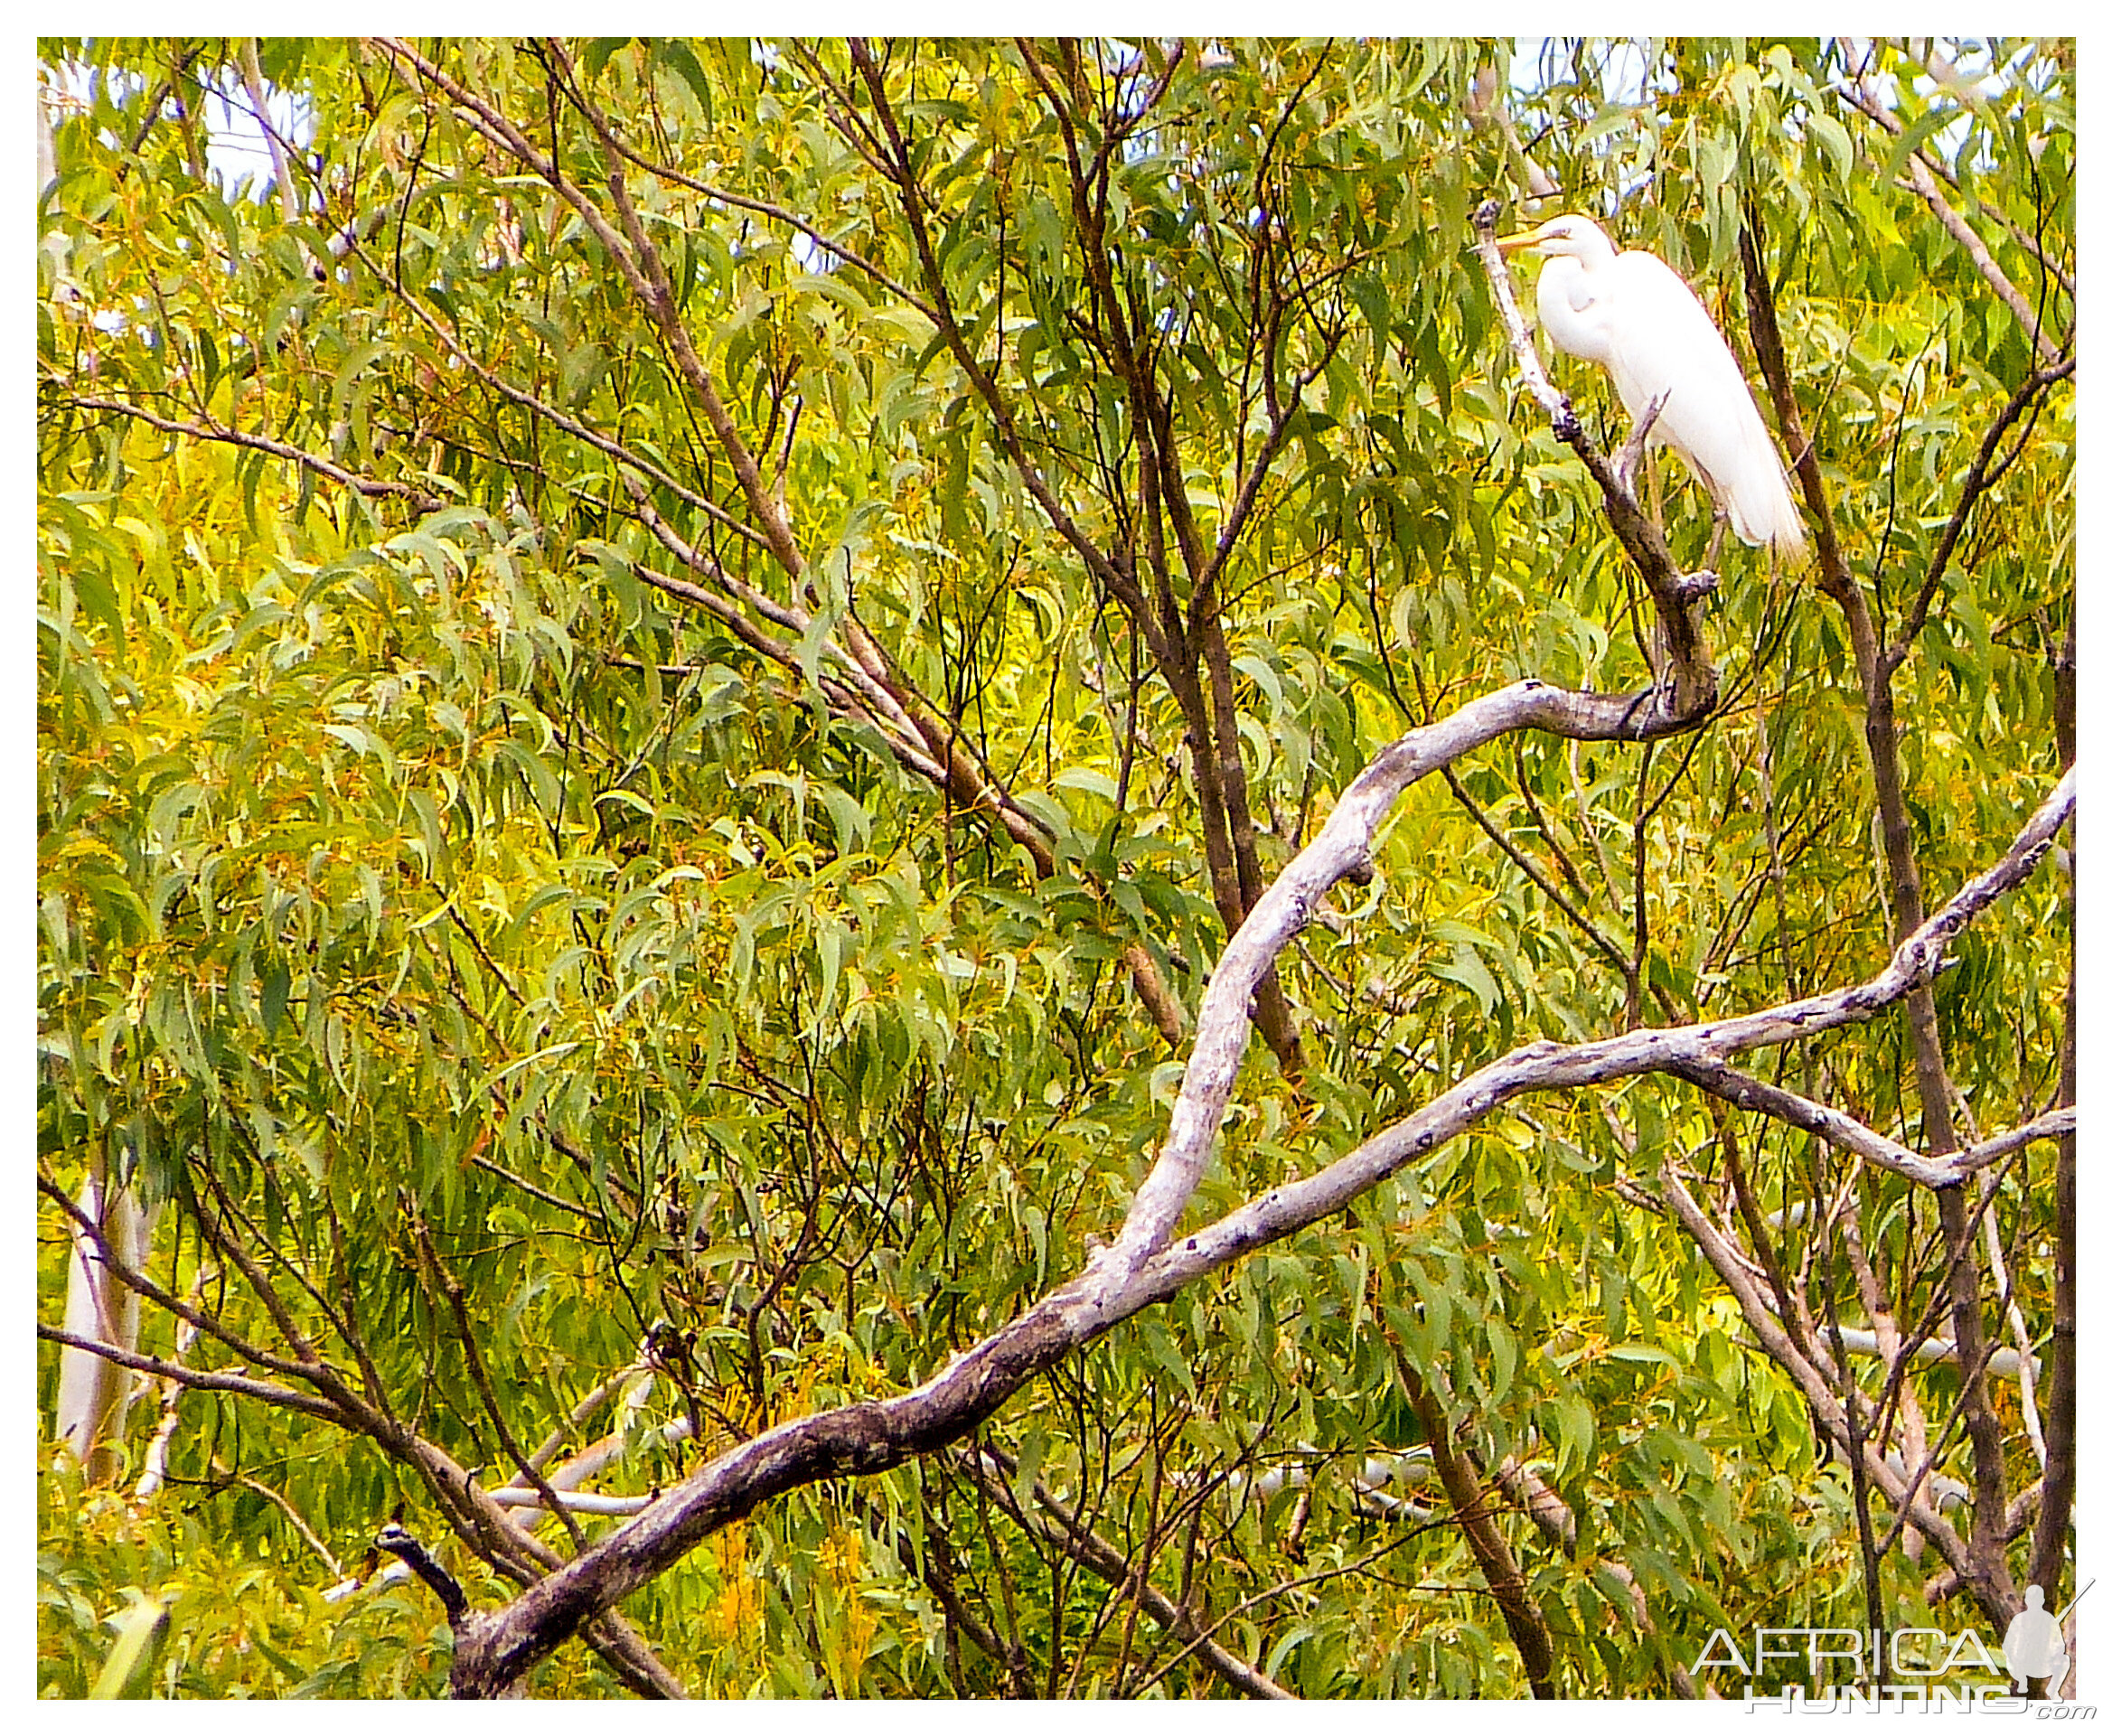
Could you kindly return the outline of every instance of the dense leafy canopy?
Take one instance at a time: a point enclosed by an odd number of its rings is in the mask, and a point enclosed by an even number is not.
[[[429,1694],[445,1683],[450,1629],[417,1581],[325,1602],[396,1510],[487,1608],[521,1579],[434,1487],[424,1441],[495,1489],[549,1437],[628,1442],[596,1489],[643,1496],[770,1424],[910,1388],[1080,1269],[1150,1169],[1225,939],[1385,743],[1518,678],[1610,693],[1650,683],[1650,606],[1580,458],[1522,394],[1468,220],[1535,173],[1693,281],[1749,365],[1753,296],[1771,301],[1839,564],[1795,573],[1732,543],[1704,617],[1721,693],[1701,726],[1645,745],[1516,733],[1405,792],[1363,886],[1345,883],[1274,970],[1192,1224],[1313,1170],[1509,1049],[1740,1013],[1872,977],[1902,933],[1901,861],[1933,909],[2003,853],[2072,755],[2074,89],[2072,47],[1816,42],[1468,43],[245,42],[104,40],[43,46],[55,154],[39,235],[40,1319],[58,1326],[84,1181],[155,1208],[139,1351],[313,1399],[318,1358],[382,1422],[362,1429],[233,1387],[147,1382],[97,1481],[63,1459],[41,1484],[40,1685],[86,1694],[138,1598],[169,1603],[156,1693]],[[962,1447],[791,1493],[711,1535],[624,1610],[690,1693],[1205,1693],[1235,1685],[1197,1637],[1298,1694],[1666,1694],[1715,1627],[1994,1624],[1872,1490],[1667,1199],[1691,1197],[1788,1319],[1951,1340],[1958,1276],[1934,1194],[1768,1114],[1653,1076],[1519,1099],[1311,1227],[1138,1315],[1025,1389]],[[2070,888],[2043,869],[1967,929],[1932,991],[1941,1130],[1909,1011],[1747,1056],[1752,1071],[1915,1150],[1938,1152],[2040,1116],[2063,1092]],[[2057,1386],[1826,1355],[1880,1445],[2022,1516],[1970,1521],[2016,1586],[2048,1562],[2030,1487],[2073,1450]],[[1967,1285],[1993,1339],[2054,1356],[2073,1142],[2024,1144],[1967,1182]],[[1436,1448],[1485,1482],[1553,1665],[1538,1670],[1446,1483],[1404,1483]],[[206,162],[208,117],[222,97],[286,132],[258,186],[230,189]],[[1709,502],[1666,460],[1644,492],[1685,565],[1709,542]],[[534,1690],[596,1694],[629,1680],[604,1646],[559,1650]],[[1610,449],[1627,427],[1602,374],[1557,362],[1590,434]],[[1522,1515],[1521,1467],[1568,1507],[1568,1545]],[[1094,1568],[1037,1486],[1116,1558]],[[1859,669],[1856,612],[1891,666]]]

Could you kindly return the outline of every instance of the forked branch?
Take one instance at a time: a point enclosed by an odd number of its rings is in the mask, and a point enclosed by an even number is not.
[[[1159,1161],[1136,1196],[1122,1235],[1083,1272],[911,1392],[798,1419],[747,1440],[706,1465],[639,1515],[500,1609],[469,1618],[457,1647],[452,1684],[457,1694],[496,1694],[587,1622],[654,1579],[704,1539],[781,1493],[830,1478],[872,1475],[962,1440],[1030,1380],[1125,1319],[1242,1256],[1338,1211],[1361,1194],[1519,1095],[1689,1067],[1873,1018],[1929,980],[1966,924],[2030,874],[2074,812],[2074,773],[2063,777],[2004,856],[1901,943],[1883,971],[1865,982],[1730,1018],[1574,1045],[1531,1043],[1482,1069],[1315,1175],[1275,1187],[1213,1224],[1178,1239],[1174,1234],[1213,1145],[1251,1026],[1246,1001],[1261,972],[1307,924],[1328,887],[1369,868],[1375,830],[1399,793],[1422,774],[1510,728],[1535,727],[1599,739],[1637,738],[1636,707],[1622,696],[1579,695],[1523,682],[1394,743],[1349,787],[1319,837],[1293,860],[1229,946],[1204,1000],[1195,1047]],[[1937,1514],[1918,1510],[1916,1522],[1947,1535],[1947,1559],[1970,1575],[1968,1557]],[[1839,1407],[1822,1382],[1815,1391],[1835,1412]]]

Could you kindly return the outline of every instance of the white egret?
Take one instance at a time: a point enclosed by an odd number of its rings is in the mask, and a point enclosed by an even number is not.
[[[1750,545],[1769,544],[1792,561],[1804,555],[1804,533],[1780,459],[1741,369],[1702,303],[1675,270],[1647,251],[1619,251],[1597,222],[1574,214],[1556,217],[1530,231],[1497,239],[1498,249],[1544,257],[1537,294],[1540,324],[1558,350],[1605,366],[1629,416],[1638,424],[1660,395],[1665,399],[1647,441],[1673,446],[1699,478],[1740,539]]]

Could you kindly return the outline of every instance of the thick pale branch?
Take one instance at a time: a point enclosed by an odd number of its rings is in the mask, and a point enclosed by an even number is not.
[[[2028,1144],[2073,1132],[2076,1116],[2072,1109],[2057,1110],[1959,1151],[1934,1158],[1919,1153],[1837,1111],[1719,1062],[1680,1063],[1666,1069],[1728,1103],[1813,1133],[1828,1143],[1925,1187],[1949,1187]]]
[[[1962,1173],[1983,1168],[2031,1143],[2045,1140],[2072,1139],[2078,1125],[2077,1111],[2071,1106],[2059,1107],[2016,1127],[1991,1136],[1951,1155],[1948,1160]]]
[[[1898,948],[1884,970],[1862,984],[1724,1019],[1670,1029],[1643,1029],[1585,1044],[1528,1044],[1478,1071],[1316,1175],[1283,1185],[1178,1243],[1151,1262],[1147,1274],[1155,1291],[1168,1295],[1203,1273],[1343,1208],[1351,1199],[1460,1132],[1505,1102],[1531,1092],[1585,1086],[1698,1065],[1711,1067],[1731,1054],[1785,1043],[1871,1018],[1894,1006],[1934,976],[1951,941],[1994,900],[2022,882],[2051,847],[2058,830],[2074,813],[2075,783],[2073,771],[2063,777],[1998,863],[1974,879]],[[1214,1115],[1197,1149],[1192,1134],[1178,1157],[1197,1177],[1216,1124]],[[1197,1055],[1213,1025],[1214,1002],[1227,973],[1222,962],[1198,1022]],[[1272,900],[1328,840],[1330,825],[1271,891]],[[1178,1125],[1192,1089],[1200,1096],[1216,1084],[1198,1080],[1195,1060],[1174,1115]],[[1360,779],[1338,810],[1338,818],[1365,781]],[[1160,1170],[1176,1156],[1171,1133]],[[1222,1112],[1224,1091],[1216,1092],[1216,1115]]]
[[[1949,1186],[1963,1177],[1955,1157],[1931,1160],[1835,1109],[1744,1073],[1722,1062],[1681,1062],[1666,1070],[1730,1103],[1811,1132],[1827,1142],[1926,1187]]]
[[[1510,727],[1542,727],[1597,738],[1635,738],[1634,707],[1617,697],[1568,694],[1528,682],[1476,702],[1453,718],[1392,745],[1345,794],[1320,836],[1292,863],[1234,942],[1214,977],[1176,1118],[1185,1126],[1141,1190],[1122,1239],[1086,1270],[912,1392],[799,1419],[749,1440],[703,1467],[634,1521],[498,1610],[471,1618],[457,1647],[453,1684],[459,1694],[494,1694],[580,1628],[665,1571],[705,1537],[787,1490],[834,1477],[872,1475],[962,1439],[1029,1380],[1123,1320],[1230,1261],[1341,1209],[1350,1199],[1517,1094],[1532,1090],[1583,1086],[1810,1035],[1875,1016],[1935,972],[1948,943],[1978,913],[2028,875],[2074,810],[2074,774],[2064,778],[2000,862],[1973,881],[1899,948],[1889,966],[1865,984],[1733,1018],[1572,1046],[1534,1044],[1495,1064],[1316,1176],[1279,1187],[1150,1258],[1185,1205],[1221,1116],[1247,1027],[1244,1000],[1263,967],[1303,924],[1328,886],[1366,864],[1375,827],[1401,790],[1432,765]],[[1767,1318],[1764,1328],[1810,1376],[1809,1396],[1839,1416],[1829,1385]],[[1937,1515],[1916,1512],[1916,1524],[1945,1538],[1946,1559],[1974,1578],[1964,1545]],[[1873,1471],[1879,1487],[1906,1498],[1901,1479]]]
[[[1631,696],[1577,694],[1527,680],[1471,702],[1449,718],[1406,735],[1384,750],[1344,793],[1319,836],[1285,868],[1226,946],[1211,978],[1178,1101],[1158,1163],[1136,1196],[1120,1239],[1105,1257],[1132,1271],[1165,1244],[1205,1168],[1246,1041],[1248,999],[1281,950],[1309,922],[1321,896],[1340,879],[1369,871],[1372,843],[1381,821],[1401,793],[1422,776],[1512,730],[1534,728],[1581,739],[1646,740],[1682,727]]]

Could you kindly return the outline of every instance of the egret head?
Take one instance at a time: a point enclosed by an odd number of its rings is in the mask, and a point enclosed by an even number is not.
[[[1543,257],[1567,256],[1591,260],[1611,258],[1616,250],[1602,229],[1591,219],[1577,214],[1565,214],[1548,221],[1535,230],[1497,239],[1497,245],[1501,251],[1528,251]]]

